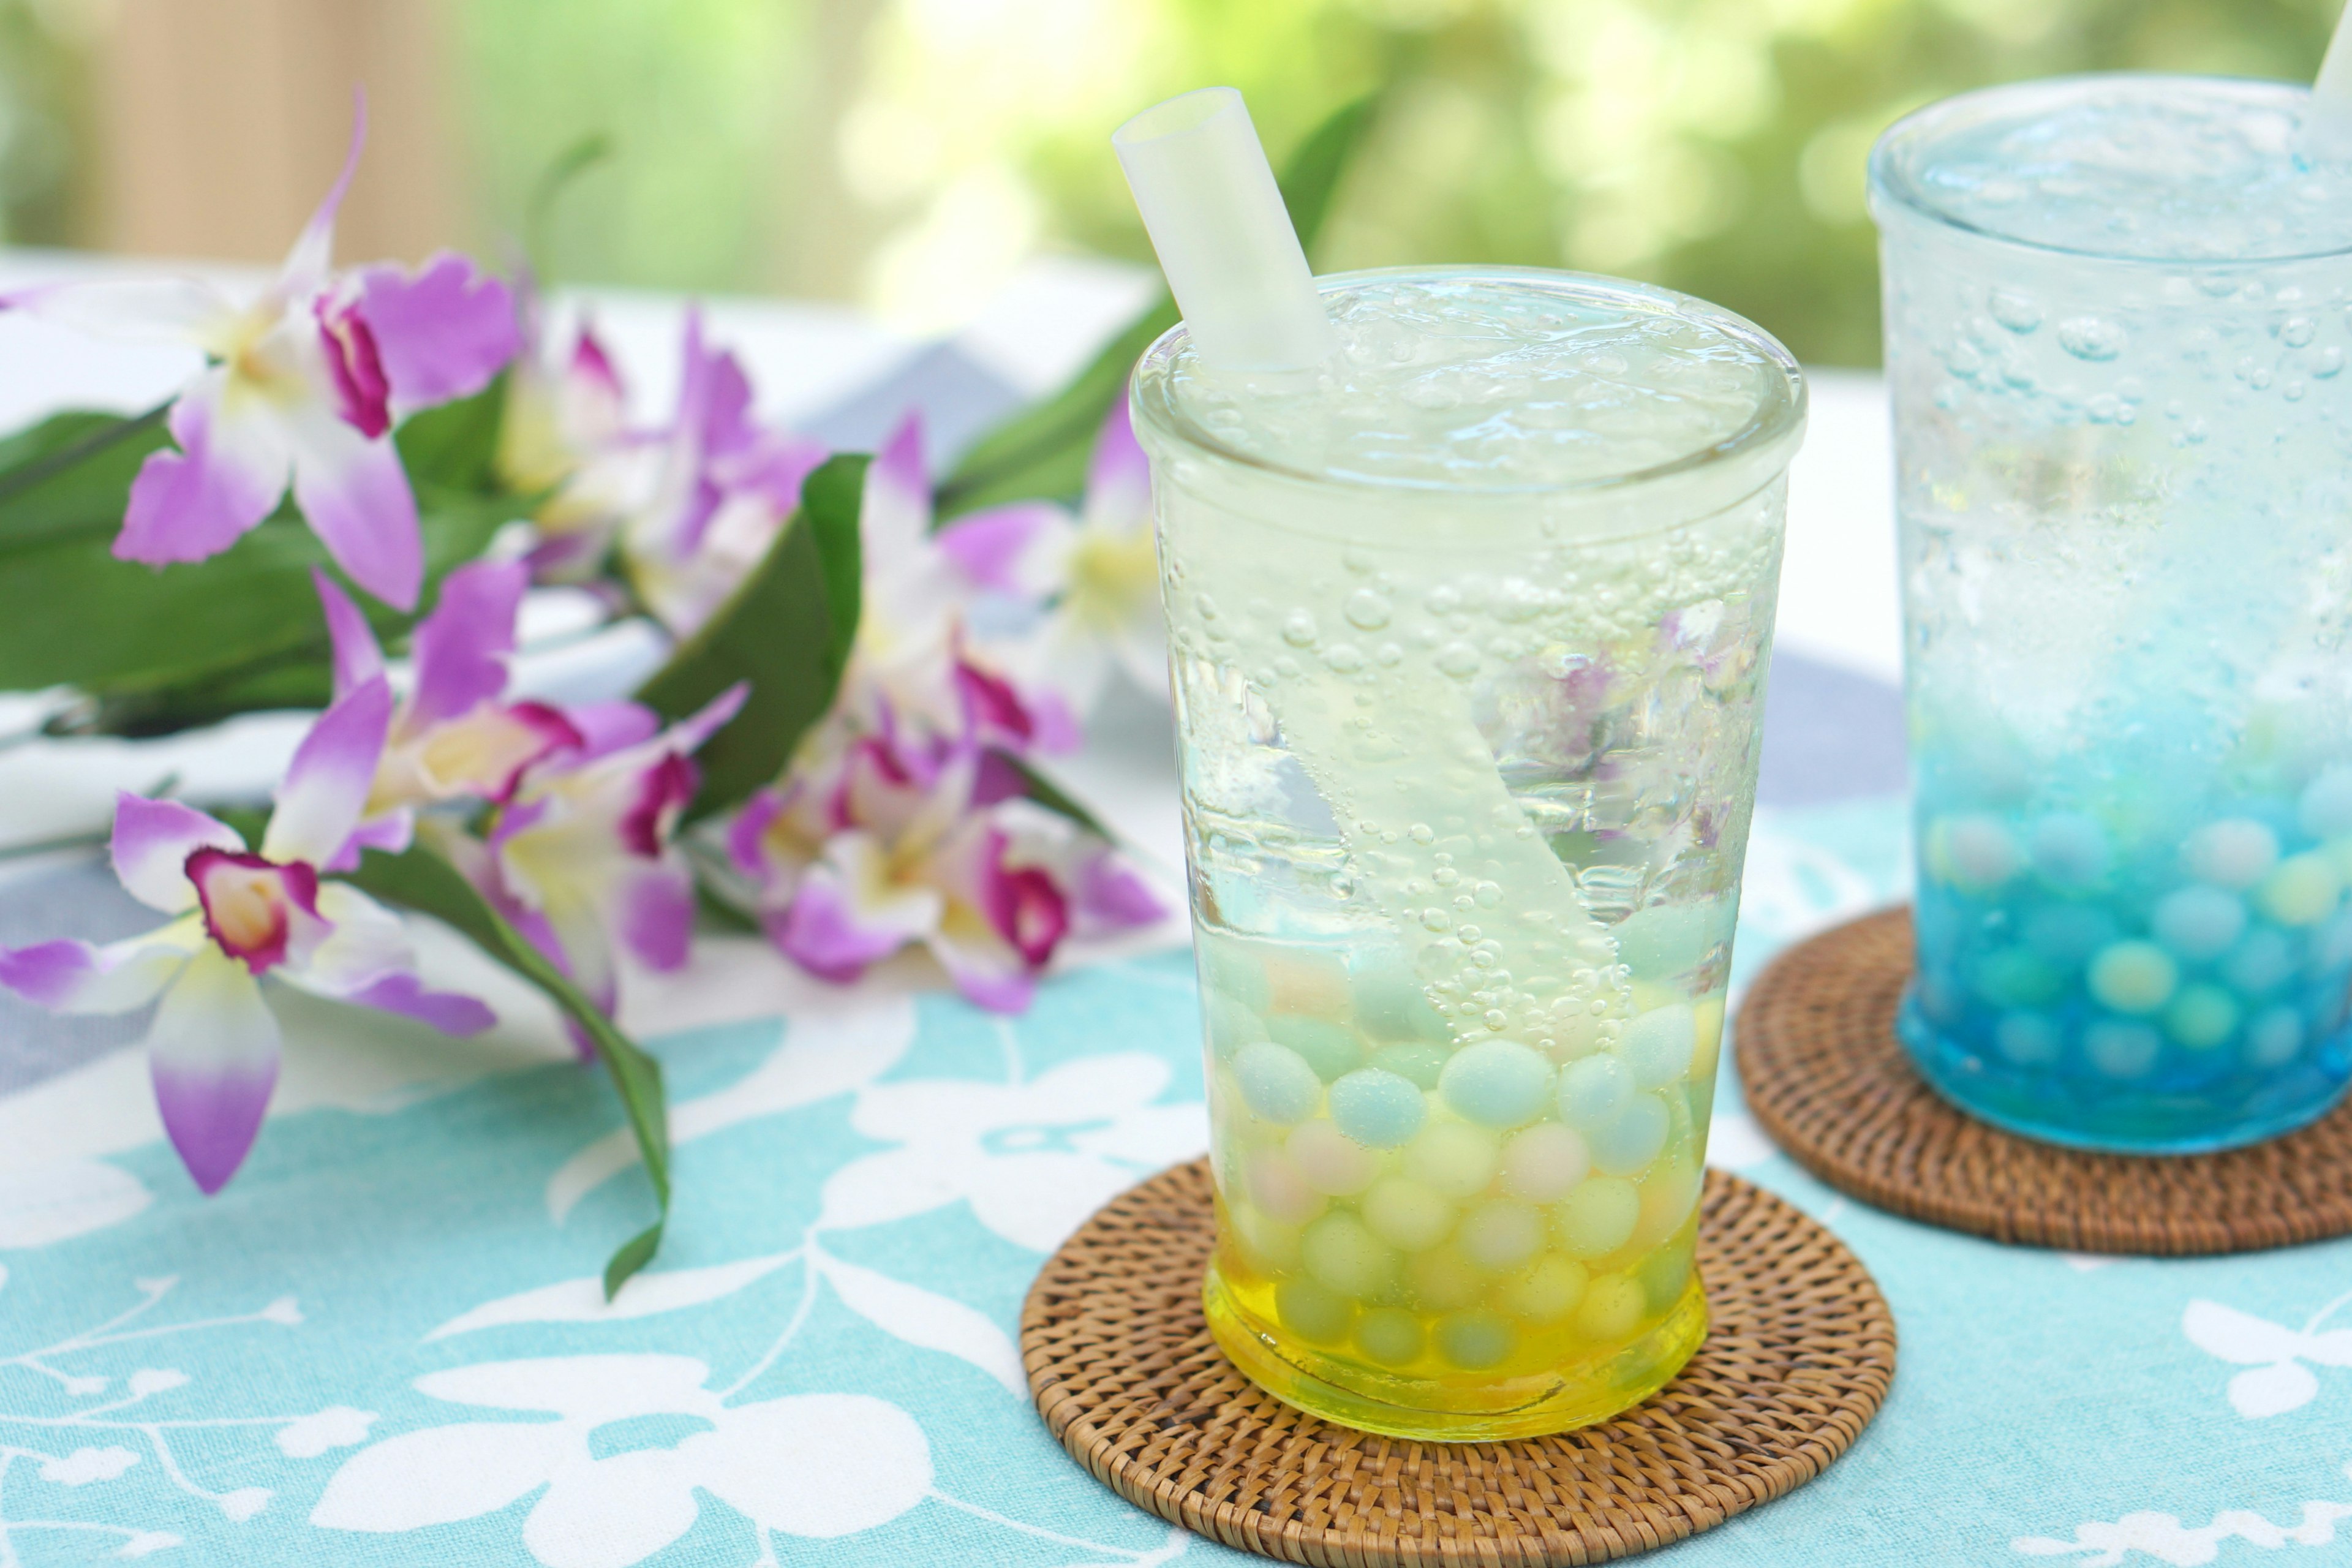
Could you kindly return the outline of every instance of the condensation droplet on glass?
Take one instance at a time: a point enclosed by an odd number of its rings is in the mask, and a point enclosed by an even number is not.
[[[2043,312],[2039,303],[2023,293],[2008,289],[1995,289],[1988,300],[1990,313],[2000,325],[2014,333],[2026,334],[2037,329],[2043,320]]]
[[[1497,883],[1491,881],[1481,881],[1476,885],[1474,893],[1476,903],[1484,908],[1494,908],[1499,905],[1502,898],[1502,890]]]
[[[1392,612],[1391,604],[1385,596],[1369,588],[1363,588],[1350,595],[1344,606],[1344,614],[1349,622],[1360,629],[1368,631],[1380,629],[1389,623]]]
[[[2084,361],[2102,362],[2116,359],[2125,347],[2125,333],[2118,325],[2095,316],[2079,316],[2063,321],[2058,328],[2058,341],[2066,353]]]
[[[1480,662],[1480,657],[1476,649],[1465,642],[1456,641],[1448,644],[1438,651],[1434,660],[1441,672],[1457,680],[1466,679],[1476,674]]]
[[[1338,673],[1345,674],[1353,673],[1362,668],[1365,661],[1362,651],[1354,645],[1343,642],[1332,645],[1324,651],[1322,657],[1327,667]]]
[[[1305,648],[1314,646],[1318,634],[1315,620],[1308,612],[1299,609],[1292,612],[1284,621],[1281,634],[1285,641],[1295,647]]]
[[[1383,642],[1376,650],[1375,657],[1378,662],[1384,667],[1393,667],[1402,661],[1403,654],[1402,647],[1394,642]]]
[[[1455,934],[1465,945],[1474,944],[1479,941],[1482,933],[1480,928],[1474,924],[1464,924],[1457,929]]]
[[[1421,918],[1424,929],[1433,931],[1445,931],[1452,925],[1452,918],[1447,911],[1440,908],[1433,906],[1423,910]]]
[[[1375,563],[1374,557],[1360,545],[1349,545],[1343,549],[1341,558],[1343,565],[1349,571],[1360,574],[1369,573],[1373,569]]]
[[[1411,826],[1407,832],[1415,843],[1425,846],[1433,842],[1434,835],[1433,830],[1426,824],[1417,823]]]
[[[1444,616],[1456,613],[1461,605],[1461,595],[1450,586],[1441,585],[1431,590],[1424,601],[1425,606],[1432,615]]]
[[[2312,372],[2313,376],[2320,378],[2332,377],[2340,372],[2345,363],[2344,351],[2339,347],[2332,345],[2321,350],[2315,357]]]
[[[1508,1020],[1507,1016],[1501,1008],[1488,1009],[1483,1016],[1483,1021],[1490,1031],[1499,1032],[1507,1026]]]
[[[2317,329],[2315,321],[2308,317],[2297,316],[2289,318],[2281,326],[2279,335],[2283,343],[2289,347],[2297,348],[2307,346],[2315,337]]]

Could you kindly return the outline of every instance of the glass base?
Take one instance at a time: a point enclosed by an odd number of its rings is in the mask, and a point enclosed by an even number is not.
[[[2210,1095],[2133,1088],[2129,1083],[2012,1067],[1941,1031],[1925,1016],[1912,989],[1906,989],[1895,1032],[1914,1067],[1936,1093],[1965,1114],[2008,1132],[2059,1146],[2126,1154],[2180,1155],[2210,1152],[2257,1143],[2308,1125],[2334,1109],[2352,1085],[2315,1067],[2302,1073],[2281,1072],[2259,1091],[2221,1102]],[[2322,1061],[2343,1056],[2341,1042],[2331,1042],[2315,1055]]]
[[[1479,1394],[1433,1380],[1390,1375],[1265,1332],[1238,1306],[1213,1261],[1203,1282],[1203,1307],[1212,1335],[1229,1359],[1255,1384],[1296,1408],[1343,1426],[1397,1437],[1453,1442],[1505,1440],[1556,1433],[1602,1421],[1640,1403],[1673,1378],[1705,1340],[1709,1326],[1705,1298],[1696,1275],[1654,1329],[1603,1361],[1564,1369],[1543,1378],[1520,1378]]]

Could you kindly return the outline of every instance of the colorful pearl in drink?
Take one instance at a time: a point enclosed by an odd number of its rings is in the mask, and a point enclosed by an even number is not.
[[[1309,1342],[1329,1343],[1344,1339],[1355,1316],[1355,1302],[1311,1280],[1292,1279],[1276,1287],[1276,1310],[1284,1326]]]
[[[1318,1282],[1343,1295],[1360,1298],[1374,1295],[1387,1287],[1394,1276],[1398,1261],[1396,1253],[1351,1213],[1335,1210],[1307,1226],[1301,1237],[1300,1257],[1307,1273]]]
[[[2054,885],[2076,889],[2091,887],[2106,875],[2113,853],[2104,830],[2095,819],[2080,813],[2060,812],[2044,816],[2034,824],[2031,837],[2031,855],[2035,869]]]
[[[1449,1053],[1445,1047],[1434,1044],[1415,1043],[1389,1046],[1377,1050],[1369,1061],[1370,1067],[1400,1076],[1423,1090],[1434,1089]]]
[[[1632,1100],[1635,1088],[1632,1072],[1614,1055],[1599,1055],[1574,1061],[1559,1071],[1558,1106],[1560,1117],[1571,1126],[1590,1131],[1615,1121]]]
[[[1329,1196],[1349,1196],[1364,1191],[1381,1172],[1380,1156],[1349,1137],[1330,1121],[1318,1119],[1299,1124],[1286,1141],[1286,1153],[1310,1189]]]
[[[1341,1133],[1368,1148],[1386,1149],[1405,1143],[1422,1128],[1427,1109],[1423,1090],[1404,1078],[1381,1068],[1369,1068],[1349,1073],[1333,1083],[1329,1091],[1329,1113]]]
[[[2151,912],[2150,922],[2155,936],[2165,947],[2187,960],[2202,961],[2221,956],[2239,941],[2248,921],[2243,902],[2233,894],[2212,886],[2199,884],[2178,889],[2158,900]]]
[[[2326,769],[2305,788],[2298,801],[2297,820],[2303,831],[2315,839],[2329,839],[2352,833],[2352,768],[2339,767]]]
[[[2006,826],[1994,817],[1976,814],[1962,814],[1940,819],[1929,828],[1929,864],[1955,887],[1968,892],[1989,892],[2005,884],[2024,867],[2024,856]]]
[[[1267,1040],[1244,1047],[1234,1058],[1234,1069],[1246,1103],[1257,1116],[1286,1126],[1304,1120],[1313,1112],[1321,1095],[1322,1082],[1311,1067],[1293,1050]]]
[[[2058,1059],[2064,1040],[2058,1026],[2048,1017],[2035,1012],[2011,1012],[2000,1019],[1994,1029],[1994,1046],[2005,1060],[2021,1067],[2040,1067]]]
[[[1381,1238],[1407,1252],[1421,1252],[1438,1244],[1451,1232],[1456,1215],[1454,1205],[1423,1184],[1402,1177],[1391,1176],[1380,1179],[1367,1192],[1360,1206],[1365,1224]]]
[[[2242,995],[2258,996],[2274,989],[2293,977],[2296,963],[2293,942],[2279,931],[2260,926],[2248,933],[2224,960],[2221,967],[2223,979]]]
[[[1480,1370],[1499,1364],[1509,1353],[1515,1336],[1512,1326],[1497,1313],[1475,1309],[1449,1315],[1439,1323],[1436,1336],[1439,1348],[1448,1361],[1466,1370]]]
[[[1511,1271],[1532,1258],[1542,1247],[1545,1231],[1544,1218],[1533,1205],[1507,1199],[1485,1203],[1465,1215],[1456,1230],[1455,1245],[1470,1263],[1493,1274]]]
[[[1653,1093],[1634,1096],[1616,1121],[1587,1134],[1593,1167],[1606,1175],[1629,1175],[1645,1169],[1661,1152],[1670,1130],[1671,1115],[1664,1100]]]
[[[2270,1008],[2254,1016],[2247,1025],[2242,1054],[2250,1065],[2260,1068],[2275,1068],[2293,1058],[2302,1047],[2305,1031],[2303,1019],[2294,1008],[2283,1005]]]
[[[2093,958],[2088,973],[2088,987],[2094,998],[2109,1010],[2126,1015],[2142,1015],[2156,1012],[2169,999],[2179,979],[2177,963],[2162,948],[2147,942],[2129,940],[2110,944]]]
[[[2275,834],[2264,824],[2247,818],[2227,818],[2198,827],[2183,843],[2180,858],[2183,870],[2190,878],[2236,891],[2250,888],[2266,877],[2279,858],[2279,847]]]
[[[1502,1146],[1499,1180],[1505,1192],[1534,1203],[1549,1203],[1566,1194],[1587,1175],[1591,1162],[1586,1142],[1575,1130],[1547,1121],[1515,1134]]]
[[[1546,1256],[1507,1287],[1503,1300],[1506,1309],[1522,1319],[1536,1323],[1556,1322],[1571,1313],[1582,1299],[1590,1276],[1582,1265],[1555,1254]]]
[[[2162,1038],[2156,1029],[2145,1024],[2104,1020],[2090,1025],[2083,1034],[2084,1053],[2096,1071],[2112,1079],[2129,1079],[2145,1076],[2154,1066],[2162,1047]]]
[[[1497,1161],[1496,1144],[1491,1135],[1476,1128],[1457,1122],[1440,1122],[1427,1127],[1405,1149],[1406,1172],[1442,1196],[1454,1200],[1467,1199],[1484,1190],[1493,1177]]]
[[[1356,1328],[1356,1342],[1371,1360],[1386,1365],[1402,1365],[1421,1356],[1427,1335],[1418,1316],[1402,1309],[1383,1307],[1365,1311]]]
[[[1595,1341],[1611,1342],[1628,1337],[1640,1322],[1646,1308],[1646,1296],[1637,1282],[1620,1273],[1591,1280],[1576,1315],[1576,1327],[1585,1336]]]
[[[2184,987],[2164,1012],[2163,1027],[2168,1037],[2187,1050],[2209,1050],[2224,1043],[2234,1031],[2242,1015],[2238,1001],[2228,992],[2214,985],[2200,984]]]
[[[1274,1042],[1293,1051],[1314,1071],[1318,1079],[1328,1083],[1358,1066],[1362,1059],[1362,1045],[1353,1031],[1327,1018],[1278,1014],[1265,1019],[1265,1033]]]
[[[2285,858],[2262,881],[2253,897],[2258,909],[2269,920],[2281,926],[2294,928],[2318,924],[2335,911],[2343,889],[2336,866],[2322,853],[2306,852]]]
[[[1550,1063],[1539,1053],[1513,1040],[1494,1039],[1457,1049],[1440,1074],[1438,1090],[1444,1101],[1465,1120],[1496,1129],[1524,1125],[1541,1112],[1553,1089],[1554,1072]]]
[[[1597,1258],[1617,1251],[1631,1238],[1639,1218],[1640,1204],[1638,1192],[1632,1183],[1617,1177],[1600,1176],[1586,1180],[1554,1209],[1554,1233],[1563,1250],[1577,1258]]]
[[[1619,1052],[1631,1068],[1638,1088],[1657,1089],[1685,1078],[1689,1072],[1696,1039],[1696,1012],[1688,1004],[1675,1003],[1641,1014],[1628,1024]]]

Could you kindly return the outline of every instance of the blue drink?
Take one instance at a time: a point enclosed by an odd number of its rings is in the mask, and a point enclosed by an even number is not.
[[[2352,288],[2352,166],[2312,150],[2299,87],[2189,78],[2120,76],[2039,82],[1963,96],[1906,120],[1872,157],[1872,199],[1884,243],[1887,364],[1895,413],[1917,870],[1917,973],[1899,1027],[1918,1068],[1946,1097],[1988,1121],[2050,1141],[2126,1151],[2178,1152],[2242,1145],[2311,1121],[2342,1095],[2352,1069],[2352,382],[2343,376]]]

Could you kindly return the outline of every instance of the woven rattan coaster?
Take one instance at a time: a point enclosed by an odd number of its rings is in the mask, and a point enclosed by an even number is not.
[[[1776,1196],[1712,1171],[1704,1195],[1697,1263],[1713,1315],[1709,1337],[1679,1375],[1646,1403],[1603,1424],[1554,1436],[1499,1443],[1446,1444],[1383,1437],[1332,1425],[1285,1405],[1242,1378],[1210,1339],[1199,1296],[1213,1232],[1210,1173],[1203,1160],[1166,1171],[1100,1209],[1047,1264],[1026,1300],[1021,1342],[1033,1393],[1050,1430],[1093,1475],[1131,1501],[1216,1541],[1295,1563],[1365,1567],[1455,1563],[1512,1568],[1591,1563],[1674,1542],[1810,1480],[1845,1449],[1882,1405],[1894,1373],[1896,1338],[1889,1310],[1869,1274],[1834,1237]]]
[[[1873,1205],[1911,1217],[2000,1240],[2084,1251],[2150,1255],[2197,1255],[2260,1249],[2352,1234],[2352,1102],[2293,1134],[2247,1148],[2192,1156],[2123,1156],[2063,1148],[2004,1132],[1965,1115],[1936,1094],[1912,1068],[1894,1032],[1897,1005],[1912,968],[1912,932],[1907,910],[1873,913],[1813,938],[1777,958],[1748,992],[1734,1031],[1740,1082],[1754,1118],[1781,1149],[1825,1182]]]

